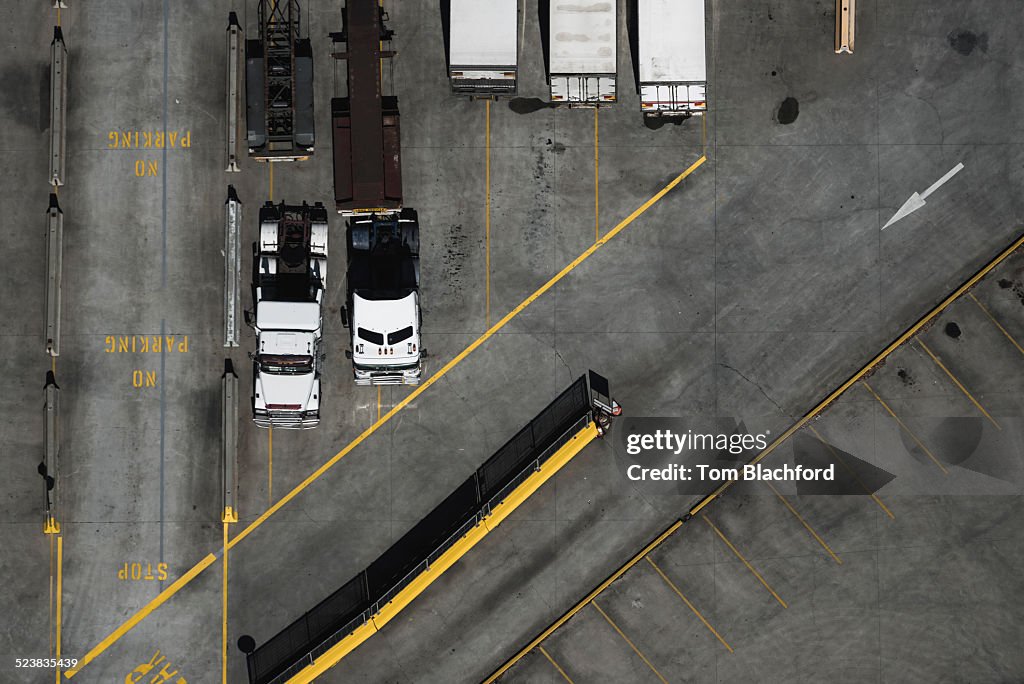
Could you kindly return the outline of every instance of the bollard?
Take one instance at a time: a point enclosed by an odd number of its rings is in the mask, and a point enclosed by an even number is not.
[[[65,175],[67,92],[67,51],[60,26],[55,26],[51,47],[50,110],[50,172],[49,185],[54,186],[64,185]]]
[[[227,172],[239,172],[237,149],[239,118],[241,106],[241,54],[243,29],[238,22],[236,12],[230,12],[227,33],[227,72],[226,76],[227,118],[226,144],[227,150]]]
[[[222,522],[238,523],[237,490],[238,481],[237,464],[238,422],[238,379],[234,372],[231,360],[225,358],[224,371],[222,379]]]
[[[238,347],[240,292],[240,238],[242,214],[242,205],[233,186],[229,185],[227,199],[225,205],[225,244],[224,248],[225,262],[225,338],[224,347]]]
[[[46,352],[54,357],[59,356],[60,344],[60,322],[62,267],[62,244],[63,216],[55,193],[51,193],[47,215],[47,271],[46,294]]]

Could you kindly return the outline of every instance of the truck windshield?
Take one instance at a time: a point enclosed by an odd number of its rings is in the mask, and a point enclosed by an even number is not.
[[[261,372],[276,374],[299,374],[312,372],[312,357],[307,355],[274,355],[262,354],[258,357]]]
[[[413,328],[409,326],[394,332],[388,333],[387,340],[388,345],[393,345],[409,339],[413,336]]]
[[[357,332],[358,336],[362,339],[373,344],[380,346],[384,345],[384,337],[382,333],[377,332],[365,329],[366,328],[358,327]]]

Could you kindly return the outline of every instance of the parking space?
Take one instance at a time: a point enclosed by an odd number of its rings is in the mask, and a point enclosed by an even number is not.
[[[97,656],[75,681],[119,681],[157,651],[189,681],[217,681],[226,654],[228,681],[245,681],[238,636],[270,637],[365,566],[471,472],[571,379],[591,367],[610,378],[615,396],[632,416],[729,417],[776,435],[1019,233],[1019,99],[985,96],[1018,91],[1007,6],[961,10],[949,3],[919,13],[861,3],[857,58],[832,63],[830,7],[708,7],[712,106],[708,118],[648,129],[627,77],[616,105],[598,111],[522,107],[545,94],[536,2],[524,3],[521,103],[469,101],[447,93],[438,2],[400,2],[388,9],[396,32],[395,86],[402,108],[403,185],[423,227],[423,313],[428,377],[475,343],[483,332],[641,206],[648,206],[607,243],[367,437],[361,435],[411,394],[411,387],[357,388],[351,382],[338,308],[344,299],[343,223],[332,212],[323,421],[314,431],[260,430],[248,418],[250,330],[235,350],[222,347],[222,206],[229,181],[243,200],[243,308],[248,308],[248,248],[262,201],[332,201],[329,100],[337,85],[326,33],[340,28],[340,2],[302,2],[315,53],[317,152],[308,162],[270,166],[242,159],[242,174],[223,173],[223,46],[227,12],[236,9],[250,35],[256,27],[255,4],[224,1],[202,4],[75,5],[62,13],[71,59],[64,260],[64,347],[56,365],[64,403],[62,564],[53,538],[42,535],[38,401],[49,360],[42,350],[44,251],[37,237],[47,200],[45,110],[51,10],[18,5],[0,10],[13,49],[4,68],[14,96],[0,111],[0,167],[26,189],[2,193],[9,297],[0,306],[10,339],[4,437],[13,484],[3,504],[4,576],[17,584],[0,605],[17,616],[0,634],[4,657]],[[1022,267],[1018,253],[776,451],[773,460],[844,459],[863,483],[863,496],[813,496],[784,487],[737,488],[660,545],[503,675],[502,681],[641,681],[938,677],[949,672],[1005,681],[1024,667],[1008,640],[1024,616],[1002,604],[1019,595],[1022,462]],[[323,681],[479,682],[691,505],[690,495],[651,496],[627,481],[611,440],[590,446],[403,614],[324,677]],[[219,487],[219,379],[227,356],[240,375],[240,510],[224,596]],[[961,159],[967,169],[921,211],[879,234],[879,228],[904,200]],[[190,132],[190,148],[109,147],[110,133],[154,131]],[[955,30],[989,37],[965,55],[944,37]],[[946,95],[959,83],[976,94],[970,117]],[[794,123],[779,123],[776,109],[788,95],[801,100]],[[708,160],[670,192],[649,202],[705,152]],[[11,681],[33,681],[38,672],[11,670]]]

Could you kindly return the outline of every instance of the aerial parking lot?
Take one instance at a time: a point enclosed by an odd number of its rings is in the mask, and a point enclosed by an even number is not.
[[[8,346],[2,448],[0,682],[279,682],[1016,681],[1022,678],[1024,386],[1024,86],[1015,2],[699,2],[607,2],[275,0],[105,3],[66,1],[6,5],[0,147]],[[834,481],[634,481],[626,468],[686,466],[702,462],[832,470]],[[628,453],[627,436],[655,430],[764,437],[763,446]],[[570,412],[558,402],[582,386],[586,399]]]

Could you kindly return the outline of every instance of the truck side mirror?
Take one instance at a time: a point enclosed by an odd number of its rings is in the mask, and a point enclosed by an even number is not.
[[[253,319],[253,315],[251,311],[245,310],[243,313],[244,320],[247,326],[251,328],[255,328],[255,323]]]
[[[343,306],[340,309],[340,316],[343,327],[347,328],[349,327],[347,307]]]

